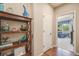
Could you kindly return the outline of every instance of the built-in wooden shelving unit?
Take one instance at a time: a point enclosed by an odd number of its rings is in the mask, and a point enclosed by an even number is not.
[[[0,48],[0,55],[2,56],[3,55],[4,56],[5,55],[7,54],[2,55],[4,54],[1,53],[4,51],[13,49],[14,50],[17,48],[24,46],[25,46],[25,54],[23,54],[23,56],[27,55],[31,55],[32,54],[31,49],[31,39],[32,41],[31,34],[31,22],[32,18],[22,16],[13,14],[6,12],[4,12],[0,11],[0,46],[3,46],[4,46],[2,43],[2,35],[6,35],[4,34],[8,35],[12,35],[12,34],[16,35],[18,32],[18,34],[22,33],[26,34],[24,35],[28,37],[27,39],[29,39],[22,42],[20,41],[19,40],[14,42],[9,42],[13,45],[1,48],[1,47]],[[21,31],[2,31],[1,28],[2,24],[1,23],[3,19],[5,22],[7,21],[11,21],[12,23],[13,21],[18,22],[26,23],[26,26],[28,23],[28,30],[24,31],[20,30]],[[15,56],[14,53],[13,55]],[[6,43],[5,45],[7,45]],[[6,20],[6,21],[5,21],[5,20]]]

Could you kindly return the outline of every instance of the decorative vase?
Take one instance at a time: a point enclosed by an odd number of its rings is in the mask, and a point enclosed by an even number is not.
[[[21,26],[20,30],[23,31],[28,31],[28,26],[22,25]]]
[[[22,42],[28,41],[28,37],[24,35],[20,37],[22,38],[18,39]]]
[[[23,4],[24,13],[23,11],[23,16],[29,16],[29,14],[26,9],[24,5]]]
[[[2,3],[0,3],[0,11],[4,11],[4,4]]]

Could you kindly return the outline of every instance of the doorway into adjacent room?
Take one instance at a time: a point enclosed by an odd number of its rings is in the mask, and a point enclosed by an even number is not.
[[[62,16],[57,18],[57,47],[60,48],[64,49],[65,50],[74,52],[75,44],[74,37],[75,39],[74,32],[74,15],[75,14],[71,13],[70,14]]]

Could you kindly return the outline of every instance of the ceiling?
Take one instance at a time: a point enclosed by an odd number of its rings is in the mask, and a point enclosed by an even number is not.
[[[65,3],[51,3],[50,5],[54,8],[61,6],[61,5]]]

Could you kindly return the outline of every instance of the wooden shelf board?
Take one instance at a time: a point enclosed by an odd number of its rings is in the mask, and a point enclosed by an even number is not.
[[[21,47],[27,45],[27,42],[23,42],[19,44],[15,44],[9,47],[0,49],[0,51],[3,51],[16,48]]]
[[[27,33],[31,31],[10,31],[8,32],[0,32],[0,34],[8,34],[19,33]]]
[[[32,18],[22,16],[13,14],[11,13],[0,11],[0,17],[4,19],[8,18],[7,19],[7,20],[20,21],[26,22],[31,20]]]

